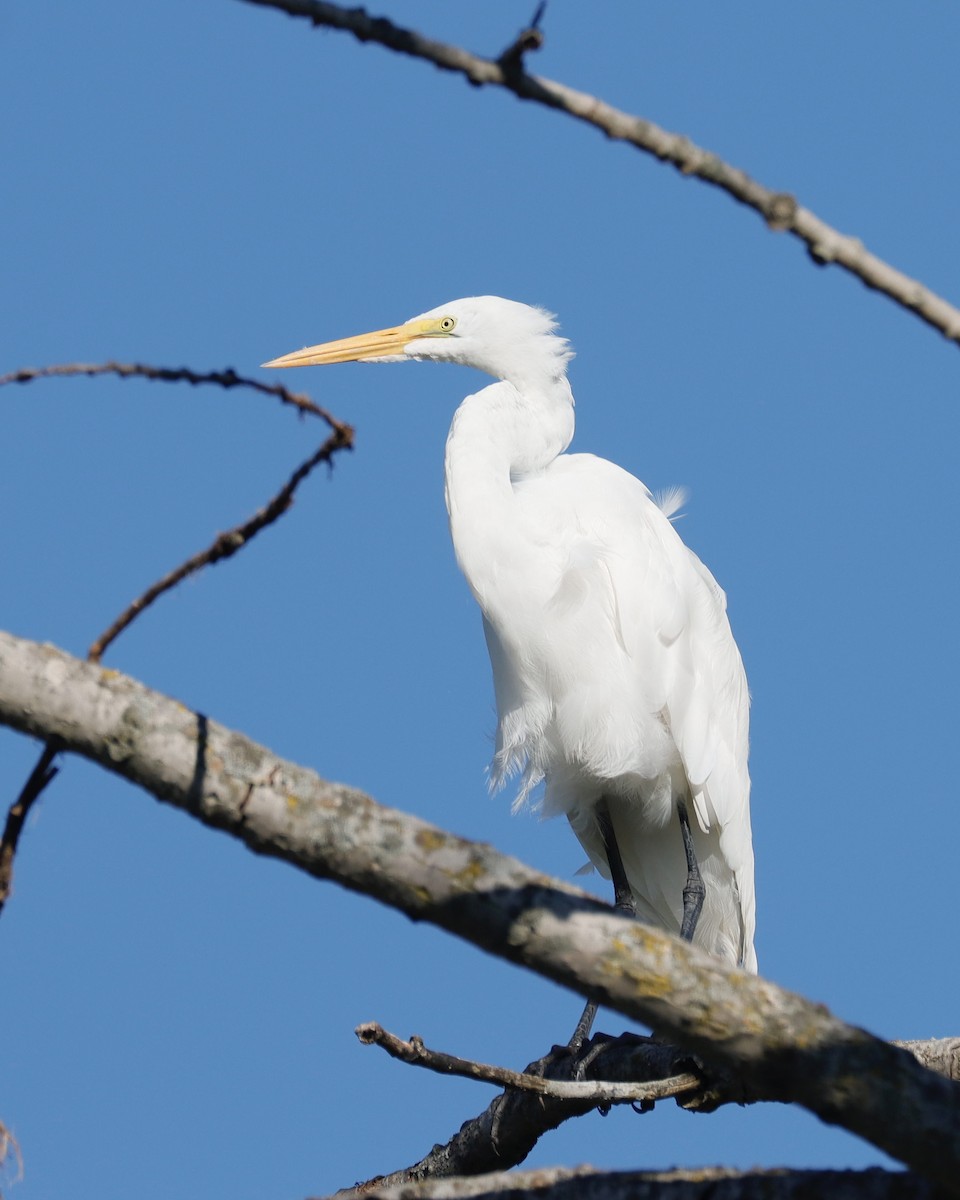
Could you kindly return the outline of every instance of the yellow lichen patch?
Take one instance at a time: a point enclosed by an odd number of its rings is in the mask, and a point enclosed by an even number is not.
[[[106,683],[119,676],[120,672],[111,668],[102,668],[100,672],[100,682]]]
[[[292,812],[296,810],[299,806],[299,801],[296,796],[289,794],[285,797],[287,809]]]
[[[609,976],[629,981],[642,996],[655,997],[667,995],[673,990],[673,984],[669,975],[652,972],[636,965],[633,961],[630,942],[622,938],[615,938],[599,963],[602,971]],[[633,931],[635,937],[641,930]]]
[[[444,834],[439,831],[431,829],[421,829],[415,836],[415,841],[418,847],[427,853],[431,853],[444,847],[447,840]]]
[[[484,873],[483,865],[478,859],[474,858],[459,871],[450,873],[450,880],[466,890],[471,890]]]

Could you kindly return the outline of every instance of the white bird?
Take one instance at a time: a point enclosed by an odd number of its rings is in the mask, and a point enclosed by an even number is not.
[[[615,464],[589,454],[564,454],[574,433],[574,399],[565,373],[572,353],[550,313],[496,296],[454,300],[400,326],[314,346],[263,364],[275,368],[356,361],[437,360],[477,367],[499,380],[463,400],[454,417],[446,446],[446,499],[457,560],[481,609],[494,680],[499,725],[490,779],[497,788],[519,773],[519,807],[542,780],[544,813],[565,815],[594,866],[615,883],[617,904],[749,971],[756,971],[754,869],[749,810],[748,693],[742,662],[727,619],[725,594],[696,555],[683,544],[670,520],[671,505],[658,505],[645,485]],[[593,1017],[589,1004],[575,1038],[579,1046]]]

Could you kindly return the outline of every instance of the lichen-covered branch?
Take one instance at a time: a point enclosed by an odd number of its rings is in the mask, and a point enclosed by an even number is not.
[[[729,968],[697,948],[626,918],[576,889],[552,880],[483,844],[459,838],[289,762],[198,713],[116,672],[74,658],[59,650],[1,633],[0,638],[0,722],[44,740],[57,737],[67,750],[78,752],[211,826],[228,831],[259,853],[281,858],[320,878],[331,879],[441,928],[649,1025],[703,1057],[708,1065],[736,1072],[759,1098],[799,1103],[827,1121],[861,1135],[954,1194],[960,1194],[960,1086],[922,1067],[914,1056],[838,1019],[827,1010],[767,981]]]
[[[801,240],[814,261],[822,265],[835,264],[907,309],[952,341],[960,343],[960,309],[866,249],[858,238],[837,231],[787,193],[766,187],[685,136],[665,130],[649,120],[618,109],[596,97],[552,80],[525,73],[520,56],[489,59],[432,39],[380,17],[373,17],[362,8],[347,8],[320,0],[245,0],[256,5],[272,8],[310,21],[314,25],[350,32],[360,41],[377,43],[391,50],[428,61],[444,70],[461,74],[474,86],[490,85],[505,88],[521,99],[533,101],[593,126],[611,139],[622,141],[673,165],[682,173],[723,190],[734,199],[758,212],[772,230],[788,232]]]

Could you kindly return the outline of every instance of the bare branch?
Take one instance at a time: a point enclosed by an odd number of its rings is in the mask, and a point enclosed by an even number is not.
[[[427,1048],[416,1034],[407,1042],[384,1030],[377,1022],[369,1022],[358,1027],[355,1032],[362,1044],[378,1045],[393,1057],[412,1065],[421,1066],[442,1074],[450,1074],[520,1090],[555,1099],[585,1101],[594,1106],[604,1106],[662,1099],[696,1089],[700,1086],[700,1078],[690,1072],[646,1083],[619,1083],[602,1080],[555,1080],[539,1075],[518,1072],[499,1066],[483,1064]]]
[[[377,1182],[337,1193],[337,1200],[518,1200],[523,1196],[532,1200],[825,1200],[937,1200],[945,1194],[914,1174],[873,1169],[858,1171],[768,1169],[742,1172],[724,1168],[667,1171],[609,1172],[583,1166],[574,1168],[552,1168],[533,1171],[489,1174],[471,1179],[430,1180],[419,1184],[387,1184]]]
[[[235,554],[263,529],[281,517],[291,507],[298,485],[321,463],[330,463],[337,450],[352,448],[353,429],[336,421],[333,433],[311,457],[299,466],[273,498],[245,521],[224,533],[220,533],[207,549],[193,556],[156,582],[130,604],[90,647],[88,657],[91,662],[98,663],[106,649],[133,620],[160,596],[174,587],[189,575]]]
[[[16,383],[27,383],[38,379],[63,377],[113,375],[124,379],[135,377],[171,382],[186,382],[194,385],[213,384],[227,389],[241,387],[279,398],[282,403],[292,406],[300,411],[321,418],[335,431],[344,428],[332,415],[304,394],[295,393],[279,384],[266,384],[261,381],[238,375],[231,367],[220,371],[199,373],[186,368],[167,368],[135,363],[127,364],[110,361],[102,364],[71,363],[50,365],[42,368],[22,368],[0,377],[0,387]]]
[[[38,798],[60,770],[52,764],[60,748],[55,739],[51,739],[46,745],[19,795],[9,809],[2,838],[0,842],[0,913],[11,893],[13,874],[13,864],[22,831],[30,811]],[[5,1156],[6,1132],[0,1124],[0,1164]]]
[[[708,1066],[735,1071],[760,1099],[799,1103],[827,1121],[859,1134],[955,1194],[960,1194],[960,1086],[922,1067],[911,1054],[841,1021],[824,1008],[767,981],[729,968],[720,960],[663,932],[625,918],[581,891],[550,879],[485,845],[459,838],[406,814],[380,806],[355,789],[331,783],[125,676],[73,658],[61,651],[1,633],[0,638],[0,722],[45,740],[51,737],[209,825],[230,832],[256,852],[283,859],[320,878],[328,878],[459,936],[652,1027],[703,1057]]]
[[[361,42],[375,42],[398,52],[429,61],[443,70],[460,73],[474,86],[491,85],[505,88],[522,99],[531,100],[593,126],[612,139],[623,141],[676,167],[684,175],[695,177],[726,192],[729,196],[759,213],[772,230],[789,232],[803,241],[812,259],[820,265],[835,264],[906,308],[952,341],[960,343],[960,309],[867,250],[857,238],[842,234],[805,208],[790,194],[769,189],[684,136],[664,130],[649,120],[622,111],[593,96],[548,79],[524,73],[521,55],[507,61],[482,58],[461,48],[432,40],[383,18],[373,18],[362,8],[347,9],[323,0],[245,0],[310,20],[312,24],[351,32]]]
[[[11,1160],[15,1166],[15,1173],[12,1179],[13,1184],[21,1181],[23,1173],[23,1161],[21,1151],[17,1140],[1,1121],[0,1123],[0,1168],[5,1167]]]
[[[380,1176],[358,1187],[381,1186],[457,1176],[472,1176],[503,1170],[521,1163],[544,1134],[596,1107],[592,1100],[562,1100],[525,1091],[508,1089],[498,1095],[481,1114],[465,1122],[446,1143],[434,1145],[427,1155],[411,1166]],[[566,1047],[554,1047],[548,1054],[526,1066],[524,1075],[569,1082],[582,1075],[595,1080],[642,1082],[661,1080],[688,1070],[692,1063],[688,1052],[632,1033],[613,1039],[598,1033],[589,1044],[589,1055],[579,1061]]]

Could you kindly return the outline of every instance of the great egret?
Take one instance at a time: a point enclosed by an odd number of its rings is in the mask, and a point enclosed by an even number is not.
[[[446,446],[446,499],[457,560],[482,611],[493,675],[499,722],[491,778],[497,788],[516,773],[521,779],[516,807],[544,780],[544,812],[565,815],[596,869],[614,881],[617,905],[750,971],[756,971],[754,879],[749,807],[747,684],[726,614],[726,596],[697,556],[683,545],[670,520],[670,507],[657,505],[646,486],[621,468],[591,454],[564,455],[574,433],[574,399],[565,372],[572,353],[549,313],[495,296],[452,301],[402,325],[308,348],[263,364],[277,368],[356,361],[438,360],[481,368],[499,381],[466,398],[455,413]],[[579,1046],[593,1018],[589,1005],[574,1040]]]

